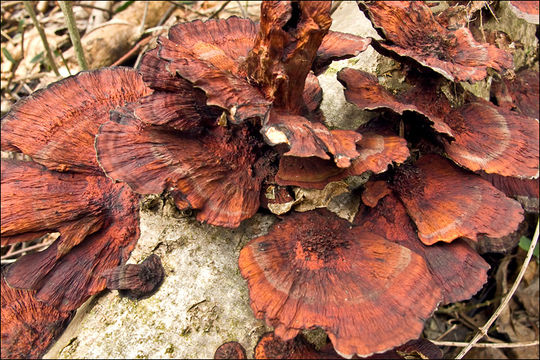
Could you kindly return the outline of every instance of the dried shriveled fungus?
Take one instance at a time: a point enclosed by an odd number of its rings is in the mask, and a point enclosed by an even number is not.
[[[72,311],[61,311],[35,298],[35,291],[15,289],[9,286],[1,275],[1,288],[0,292],[1,308],[0,316],[1,332],[1,359],[16,358],[39,358],[43,355],[54,340],[60,335],[67,325],[73,313]]]
[[[164,270],[159,256],[152,254],[140,264],[131,264],[123,265],[103,271],[102,275],[106,280],[106,287],[111,290],[119,290],[121,294],[129,297],[138,298],[149,296],[158,289],[164,278]]]
[[[214,359],[247,359],[246,351],[243,346],[239,343],[234,341],[230,341],[225,343],[218,347],[218,348],[214,354]]]
[[[267,235],[254,239],[243,248],[240,254],[239,264],[242,275],[248,280],[252,309],[258,318],[264,318],[268,324],[274,326],[276,335],[286,341],[295,337],[301,329],[307,329],[319,326],[326,331],[338,353],[348,356],[355,354],[363,356],[384,351],[418,337],[423,327],[423,322],[434,310],[441,298],[441,293],[432,278],[425,262],[421,256],[404,247],[375,234],[356,227],[323,209],[308,212],[291,214],[283,221],[275,225]]]
[[[400,167],[394,176],[392,187],[397,192],[418,228],[418,236],[425,244],[430,245],[439,241],[450,242],[459,237],[466,237],[475,241],[477,234],[485,234],[492,237],[499,237],[504,236],[515,230],[523,219],[523,211],[519,203],[507,197],[488,182],[473,174],[469,174],[462,170],[457,168],[440,156],[434,155],[426,155],[421,158],[412,166]]]
[[[484,79],[487,75],[487,67],[500,71],[513,68],[512,56],[504,51],[490,44],[482,44],[477,42],[467,27],[460,27],[454,30],[447,29],[438,22],[429,8],[425,3],[414,1],[372,1],[359,3],[360,7],[370,19],[385,41],[372,40],[377,50],[403,57],[411,58],[423,66],[428,67],[452,81],[476,81]]]

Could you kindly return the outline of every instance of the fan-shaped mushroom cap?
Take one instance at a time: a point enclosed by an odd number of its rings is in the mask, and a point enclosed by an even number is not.
[[[266,142],[271,145],[285,144],[289,146],[289,150],[283,156],[308,157],[314,156],[324,159],[331,159],[328,154],[332,154],[334,161],[338,167],[349,167],[351,160],[359,156],[359,154],[356,150],[356,143],[363,137],[358,133],[353,131],[343,130],[328,130],[323,124],[312,122],[303,117],[272,110],[268,121],[261,131],[264,136]]]
[[[267,323],[275,327],[276,335],[285,340],[292,339],[302,329],[320,326],[327,332],[336,350],[349,357],[356,353],[362,356],[384,351],[417,337],[423,328],[423,322],[432,313],[441,297],[440,289],[436,286],[422,257],[402,246],[391,242],[377,235],[353,227],[347,222],[326,211],[317,210],[308,212],[291,214],[281,223],[274,225],[269,234],[252,240],[240,253],[239,264],[242,275],[247,279],[250,290],[251,306],[257,317],[266,319]]]
[[[219,126],[211,128],[196,136],[187,132],[180,133],[152,126],[145,126],[133,113],[132,108],[120,108],[112,116],[113,120],[103,125],[96,140],[96,148],[99,162],[109,177],[127,182],[133,190],[142,194],[160,193],[164,190],[170,190],[175,194],[177,205],[200,210],[197,215],[198,219],[217,226],[237,227],[241,221],[252,216],[258,208],[261,183],[271,169],[263,165],[268,149],[262,149],[264,143],[251,132],[247,126],[230,128]]]
[[[463,241],[458,239],[449,244],[435,244],[428,246],[424,245],[419,239],[414,225],[401,202],[392,194],[388,194],[378,201],[377,206],[359,211],[354,222],[366,231],[372,232],[408,248],[424,258],[438,288],[442,290],[442,305],[458,301],[467,300],[480,290],[487,280],[487,271],[490,267],[478,253]]]
[[[412,167],[400,167],[393,181],[393,189],[397,191],[406,208],[408,213],[414,221],[418,228],[418,236],[427,246],[439,241],[450,242],[459,237],[466,237],[475,241],[477,234],[485,234],[491,237],[499,237],[504,236],[515,230],[523,219],[523,211],[519,203],[507,197],[489,183],[476,175],[467,173],[453,166],[445,159],[436,155],[426,155],[419,159]]]
[[[515,15],[519,18],[523,19],[528,22],[534,24],[538,25],[540,22],[539,9],[539,5],[537,1],[519,1],[513,0],[508,2],[510,8]]]
[[[409,156],[409,151],[405,139],[395,135],[383,128],[371,129],[362,134],[362,138],[356,142],[356,151],[358,155],[352,160],[350,166],[346,168],[338,168],[334,162],[316,157],[310,157],[302,158],[294,156],[285,156],[281,157],[278,171],[275,178],[277,183],[281,185],[291,185],[309,188],[321,189],[330,182],[340,180],[349,176],[360,175],[367,171],[378,173],[384,172],[392,162],[403,163]]]
[[[218,347],[214,355],[214,359],[247,359],[246,351],[243,346],[239,343],[234,341],[230,341],[225,343]]]
[[[348,101],[367,109],[389,108],[401,114],[406,110],[412,110],[421,114],[434,122],[433,128],[437,131],[452,136],[455,140],[444,144],[448,156],[457,163],[474,171],[482,170],[488,173],[496,173],[504,176],[525,177],[538,177],[539,151],[539,127],[538,120],[494,105],[467,93],[465,104],[456,107],[442,94],[436,83],[416,82],[414,87],[397,98],[381,87],[372,75],[351,69],[344,69],[338,75],[338,79],[346,85],[346,93]]]
[[[313,64],[312,68],[315,74],[318,75],[325,71],[328,66],[332,61],[348,59],[348,58],[353,57],[366,50],[371,42],[371,38],[363,38],[359,36],[347,33],[332,31],[328,31],[317,51],[317,55]]]
[[[465,27],[461,27],[455,30],[449,30],[438,23],[427,5],[422,2],[412,1],[372,1],[359,3],[360,9],[364,11],[375,27],[386,40],[385,42],[373,40],[373,44],[378,45],[392,53],[411,58],[422,65],[432,69],[452,81],[476,81],[484,79],[487,75],[486,68],[490,67],[498,71],[513,68],[513,57],[504,51],[490,44],[481,44],[475,41],[469,29]]]
[[[152,254],[140,264],[128,264],[105,270],[101,275],[106,279],[106,285],[109,290],[119,290],[122,295],[135,298],[145,297],[150,295],[155,292],[164,279],[164,270],[159,256]]]
[[[379,200],[390,194],[391,190],[386,182],[387,181],[378,180],[380,181],[368,181],[365,185],[365,189],[362,194],[362,202],[366,205],[370,207],[376,207]]]
[[[238,124],[251,117],[263,118],[268,110],[270,103],[258,89],[250,84],[239,67],[253,45],[256,33],[256,27],[251,20],[232,17],[225,20],[210,20],[204,23],[199,20],[189,23],[175,25],[169,32],[169,39],[161,37],[157,40],[159,44],[158,57],[168,62],[167,68],[172,75],[178,74],[206,93],[208,105],[216,105],[228,111],[231,122]]]
[[[34,296],[35,291],[15,289],[9,286],[1,275],[1,287],[0,294],[1,306],[0,317],[2,346],[1,347],[1,358],[5,359],[12,358],[41,358],[47,350],[49,346],[61,333],[67,325],[73,312],[69,311],[60,311],[53,307],[37,300]]]
[[[12,150],[16,148],[52,170],[65,171],[69,170],[102,173],[95,159],[94,138],[100,125],[109,119],[109,111],[128,102],[133,101],[152,92],[144,84],[141,77],[135,70],[126,68],[108,68],[83,72],[50,85],[46,88],[38,91],[17,103],[13,108],[2,120],[1,126],[2,136],[2,149]]]
[[[77,309],[89,296],[97,293],[105,288],[105,281],[98,276],[101,271],[114,267],[126,261],[139,236],[138,197],[124,184],[116,184],[103,176],[60,173],[47,170],[40,165],[31,162],[2,160],[2,231],[19,241],[28,240],[37,234],[44,234],[50,232],[60,232],[60,237],[44,251],[23,256],[9,266],[5,273],[6,280],[13,287],[37,290],[35,297],[62,311]],[[69,193],[79,191],[79,196]]]
[[[446,119],[450,126],[454,128],[455,141],[445,145],[445,149],[449,157],[457,163],[473,171],[482,170],[488,173],[495,173],[500,175],[527,178],[537,178],[539,173],[539,121],[535,119],[502,109],[480,98],[474,98],[470,102],[448,115]]]
[[[407,111],[412,111],[424,116],[431,122],[434,130],[447,135],[453,138],[453,131],[444,121],[444,110],[438,113],[434,111],[429,111],[423,104],[429,104],[430,107],[438,107],[438,103],[437,99],[439,96],[437,92],[423,89],[421,91],[422,97],[418,96],[417,91],[413,88],[410,92],[396,96],[392,94],[381,86],[375,76],[369,73],[363,71],[350,68],[344,68],[338,72],[337,78],[345,87],[345,96],[347,101],[356,105],[362,109],[372,110],[381,109],[389,109],[401,115]],[[419,102],[418,106],[415,105]]]
[[[1,196],[2,245],[24,241],[34,240],[45,234],[53,232],[60,232],[62,236],[58,241],[58,259],[74,246],[80,243],[87,236],[97,231],[104,225],[106,218],[106,193],[102,191],[110,181],[104,177],[88,175],[60,173],[48,170],[35,162],[1,159],[1,166],[2,187]]]

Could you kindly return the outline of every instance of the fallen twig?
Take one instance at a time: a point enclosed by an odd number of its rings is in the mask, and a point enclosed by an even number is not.
[[[476,343],[471,347],[484,348],[512,348],[523,347],[538,346],[540,341],[536,340],[535,341],[512,343]],[[438,346],[464,347],[469,346],[470,342],[461,342],[443,341],[431,340],[429,341]]]
[[[536,229],[526,257],[522,265],[517,277],[508,293],[503,298],[500,305],[491,317],[486,323],[466,346],[456,357],[455,359],[462,359],[467,352],[484,336],[486,335],[488,330],[506,307],[517,289],[524,275],[532,256],[538,240],[539,235],[540,219],[537,223]]]

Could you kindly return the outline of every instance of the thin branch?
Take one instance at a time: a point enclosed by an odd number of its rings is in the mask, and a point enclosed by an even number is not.
[[[504,297],[499,306],[495,312],[491,317],[468,344],[456,357],[456,359],[462,359],[467,353],[482,337],[486,335],[488,330],[495,321],[506,307],[517,289],[524,275],[529,263],[531,259],[538,240],[539,235],[540,219],[537,223],[536,229],[526,257],[522,265],[517,277],[508,293]]]
[[[144,32],[146,19],[147,17],[149,6],[149,2],[147,1],[145,1],[145,5],[144,9],[143,16],[139,29],[139,33],[141,37]]]
[[[60,76],[60,74],[54,60],[47,38],[43,29],[37,18],[31,2],[29,1],[23,1],[24,5],[31,18],[33,23],[36,28],[44,46],[47,59],[52,70],[54,71],[55,75]]]
[[[80,36],[79,32],[77,28],[72,9],[72,5],[70,1],[57,1],[64,15],[69,34],[76,54],[78,63],[81,70],[87,70],[88,66],[86,60],[84,56],[84,51],[81,44]]]
[[[246,11],[242,5],[239,0],[236,0],[236,2],[238,5],[242,14],[243,19],[244,18],[248,18],[248,15]]]
[[[208,17],[208,19],[212,19],[218,16],[219,14],[231,1],[229,0],[230,1],[225,1],[219,9],[212,14],[212,15]]]
[[[512,348],[523,347],[538,346],[540,341],[536,340],[535,341],[511,343],[475,343],[472,347],[483,348]],[[458,342],[446,341],[428,340],[438,346],[462,347],[469,346],[470,342]]]

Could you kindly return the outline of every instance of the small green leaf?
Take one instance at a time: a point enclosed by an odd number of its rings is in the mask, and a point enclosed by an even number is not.
[[[41,61],[43,58],[43,52],[41,52],[39,53],[30,60],[30,63],[34,64],[35,63]]]
[[[22,31],[24,27],[25,23],[24,19],[20,19],[22,20],[19,20],[18,25],[18,32],[21,33],[22,33]]]
[[[115,14],[116,14],[124,10],[131,5],[134,1],[126,1],[125,3],[120,6],[115,10]]]
[[[528,251],[530,247],[531,243],[531,239],[528,238],[524,236],[523,235],[520,239],[519,245],[524,251]],[[540,248],[539,248],[538,244],[537,244],[533,252],[533,255],[538,258],[537,259],[538,261]]]
[[[1,49],[3,53],[7,60],[14,64],[16,63],[12,56],[6,48],[2,47]]]

